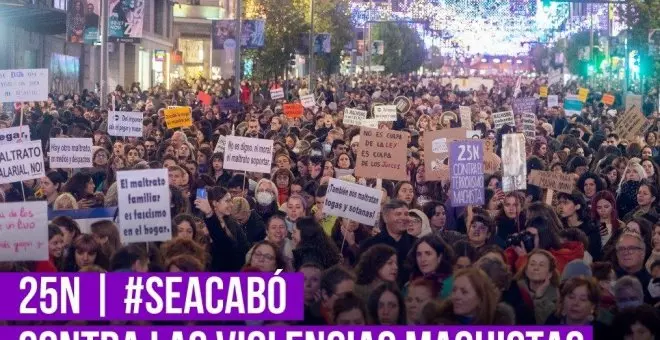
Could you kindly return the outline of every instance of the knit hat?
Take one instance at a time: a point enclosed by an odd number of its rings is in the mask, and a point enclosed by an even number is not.
[[[590,267],[586,264],[585,264],[583,260],[577,259],[568,263],[564,268],[563,272],[561,276],[561,282],[563,283],[569,279],[581,276],[592,277],[592,272]]]

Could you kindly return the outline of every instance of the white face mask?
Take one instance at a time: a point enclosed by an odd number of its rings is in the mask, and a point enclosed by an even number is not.
[[[259,205],[266,206],[271,204],[274,200],[274,196],[271,192],[263,191],[265,192],[260,192],[256,193],[255,198]]]

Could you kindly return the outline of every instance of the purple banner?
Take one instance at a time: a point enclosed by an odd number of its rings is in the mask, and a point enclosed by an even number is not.
[[[2,273],[0,277],[0,289],[3,293],[3,299],[0,305],[0,320],[205,320],[302,320],[304,312],[303,275],[295,273],[277,275],[262,273],[197,273],[193,274],[167,273],[160,274],[112,273],[105,274],[91,273],[57,274],[21,273]]]
[[[512,108],[514,115],[518,115],[527,112],[536,114],[537,104],[537,99],[533,97],[526,98],[520,98],[514,99],[513,103]]]
[[[509,327],[487,326],[380,326],[352,326],[296,327],[286,326],[232,327],[144,327],[0,327],[4,340],[70,339],[94,339],[113,340],[124,339],[147,340],[171,339],[220,340],[244,339],[249,340],[295,340],[318,339],[348,340],[355,339],[402,340],[445,339],[449,340],[488,339],[525,339],[544,340],[548,339],[565,340],[593,340],[592,326],[513,326]]]
[[[450,189],[451,193],[451,202],[454,207],[473,205],[484,205],[484,172],[483,168],[484,164],[484,145],[482,140],[458,140],[450,143],[449,152],[449,162],[451,182]]]

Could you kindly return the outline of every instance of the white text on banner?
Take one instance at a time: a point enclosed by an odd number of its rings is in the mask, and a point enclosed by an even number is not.
[[[15,69],[13,70],[0,70],[0,102],[17,102],[44,101],[48,100],[48,69]]]
[[[41,141],[31,141],[16,144],[4,145],[0,151],[0,184],[9,183],[38,178],[45,176],[44,171],[44,160]]]
[[[123,243],[149,242],[157,242],[170,240],[172,236],[171,227],[169,177],[167,169],[151,169],[147,170],[118,171],[117,175],[120,235]]]
[[[92,160],[92,149],[93,143],[92,138],[50,138],[49,162],[50,168],[89,168],[93,167]]]
[[[336,216],[350,219],[363,224],[372,226],[375,225],[379,217],[382,195],[381,190],[371,188],[358,184],[331,178],[328,185],[328,189],[323,208],[323,213],[327,215]]]
[[[108,123],[107,130],[108,134],[112,136],[133,137],[143,137],[143,114],[140,112],[131,112],[111,111],[108,115]]]
[[[267,139],[248,138],[233,136],[227,136],[224,156],[225,156],[223,168],[229,170],[235,170],[264,173],[271,173],[271,168],[273,153],[273,140]]]
[[[47,201],[37,201],[35,202],[26,202],[6,203],[0,204],[0,234],[2,237],[0,240],[0,262],[15,261],[43,261],[48,260],[48,226]]]

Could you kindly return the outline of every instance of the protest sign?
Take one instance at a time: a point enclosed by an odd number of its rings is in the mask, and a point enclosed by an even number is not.
[[[283,99],[284,97],[284,92],[282,88],[277,88],[275,89],[271,89],[270,92],[271,99],[274,100]]]
[[[192,125],[192,112],[190,107],[173,107],[164,110],[165,121],[168,129],[172,129],[182,127],[188,127]]]
[[[380,105],[374,107],[374,117],[379,121],[388,122],[397,120],[397,107],[394,105]]]
[[[631,94],[627,94],[625,100],[625,111],[628,112],[633,106],[639,108],[641,111],[642,105],[642,96],[640,95]]]
[[[379,121],[376,119],[372,118],[370,119],[363,119],[361,122],[361,126],[370,128],[377,129],[379,128]]]
[[[589,89],[583,88],[579,88],[578,91],[578,99],[583,103],[585,103],[587,99],[589,93]]]
[[[466,138],[471,139],[481,139],[481,135],[482,131],[480,130],[467,130],[466,133]]]
[[[449,129],[445,129],[433,131],[426,131],[424,134],[423,144],[424,142],[425,171],[426,181],[448,180],[449,174],[445,166],[449,155],[449,151],[448,147],[449,143],[455,140],[461,140],[466,138],[467,129],[463,128],[451,128]]]
[[[513,105],[512,109],[514,115],[522,114],[527,112],[536,113],[537,103],[537,99],[532,97],[527,98],[518,98],[513,100]]]
[[[5,203],[0,204],[0,242],[0,262],[25,261],[45,261],[49,259],[48,241],[48,228],[47,201],[37,201],[35,202],[27,202]]]
[[[362,121],[362,120],[366,119],[367,115],[367,111],[349,108],[345,108],[344,110],[343,123],[345,125],[351,125],[360,126]]]
[[[43,101],[48,101],[49,88],[48,69],[14,69],[12,70],[0,70],[0,103],[7,102],[20,102]]]
[[[557,107],[559,106],[559,102],[558,95],[548,95],[547,100],[547,106],[548,108]]]
[[[232,97],[220,100],[220,106],[221,110],[240,110],[242,105],[236,97],[237,96],[232,96]]]
[[[50,223],[55,218],[59,216],[66,216],[72,218],[78,225],[82,233],[91,233],[91,225],[96,222],[104,220],[114,221],[118,216],[118,207],[109,207],[107,208],[94,208],[86,209],[64,210],[58,210],[48,209],[48,219]]]
[[[273,145],[274,141],[270,139],[262,139],[233,136],[226,136],[226,143],[225,152],[224,154],[225,158],[223,167],[227,170],[237,170],[264,173],[271,173],[271,167],[273,155]]]
[[[130,112],[112,111],[108,113],[108,120],[107,131],[110,136],[133,137],[143,137],[143,112]]]
[[[287,118],[299,118],[303,116],[303,113],[304,109],[302,105],[298,103],[291,103],[287,104],[283,104],[283,111]]]
[[[484,205],[484,158],[483,160],[484,150],[483,141],[479,140],[462,140],[451,142],[449,148],[449,163],[451,183],[450,201],[453,207],[457,207],[471,205]]]
[[[651,122],[647,120],[641,111],[641,108],[637,107],[633,107],[617,118],[617,121],[615,125],[615,130],[621,140],[634,140],[635,137],[640,136],[644,136],[646,132],[651,125]]]
[[[536,122],[537,116],[533,113],[523,113],[522,116],[522,131],[526,138],[533,138],[535,137],[536,129]]]
[[[8,128],[0,129],[0,145],[10,144],[19,142],[30,141],[30,128],[27,126],[17,126]]]
[[[378,220],[380,211],[382,195],[381,190],[372,188],[338,179],[332,178],[329,180],[327,193],[323,207],[323,213],[327,215],[340,217],[349,219],[365,225],[374,226]]]
[[[527,175],[526,170],[526,158],[525,139],[523,134],[516,133],[518,134],[507,134],[503,135],[502,154],[503,173],[502,180],[503,191],[508,192],[526,189],[526,179]]]
[[[528,183],[539,187],[570,194],[575,188],[576,180],[573,174],[568,174],[551,171],[532,170],[528,177]]]
[[[406,167],[407,159],[407,153],[408,133],[399,131],[370,129],[362,127],[360,133],[360,138],[359,151],[356,162],[355,173],[357,177],[386,179],[395,180],[405,180],[407,177]]]
[[[566,116],[571,116],[578,115],[582,112],[583,104],[578,97],[579,96],[573,95],[567,95],[564,99],[564,109]]]
[[[171,226],[169,178],[167,169],[150,169],[142,170],[118,171],[117,175],[120,236],[123,243],[150,242],[160,242],[170,240],[172,236]]]
[[[614,104],[615,98],[614,96],[608,93],[605,94],[604,93],[601,99],[602,103],[606,105],[611,106]]]
[[[553,85],[557,83],[563,82],[563,74],[561,69],[550,69],[548,73],[548,85],[552,86]]]
[[[411,109],[412,105],[412,101],[408,98],[404,96],[399,96],[394,99],[393,104],[396,106],[398,113],[402,114],[406,114]]]
[[[44,171],[44,159],[42,149],[41,140],[4,145],[0,151],[0,184],[16,182],[43,177],[45,176]]]
[[[500,112],[494,113],[493,112],[492,117],[495,127],[496,131],[497,130],[501,129],[504,125],[508,125],[511,127],[515,127],[515,121],[513,111],[502,111],[504,112]]]
[[[218,140],[215,146],[214,153],[223,153],[225,152],[226,144],[226,136],[219,135]]]
[[[311,108],[315,106],[316,104],[316,102],[313,94],[307,94],[309,95],[304,95],[300,97],[301,104],[302,104],[304,108]]]
[[[92,138],[50,138],[49,161],[50,168],[89,168],[93,167],[92,158],[92,150],[93,142]]]
[[[197,96],[197,100],[203,104],[204,105],[210,106],[212,103],[212,96],[203,91],[200,91]]]
[[[541,86],[539,89],[539,97],[544,98],[548,97],[548,87],[546,86]]]
[[[472,112],[470,107],[468,106],[459,106],[459,111],[461,123],[461,127],[471,130],[473,128],[472,119]]]

